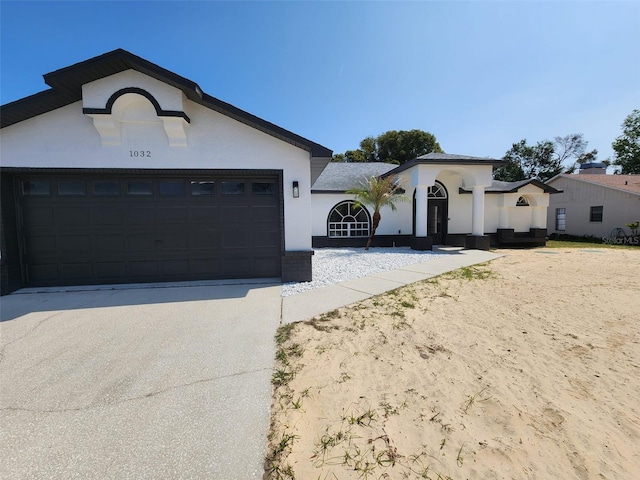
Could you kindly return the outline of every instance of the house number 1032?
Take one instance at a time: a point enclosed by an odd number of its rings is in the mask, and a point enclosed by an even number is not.
[[[130,150],[130,157],[147,157],[147,158],[151,157],[151,151],[147,150]]]

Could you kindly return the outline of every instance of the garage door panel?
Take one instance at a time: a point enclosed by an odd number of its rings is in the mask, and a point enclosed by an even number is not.
[[[131,252],[155,252],[159,242],[155,233],[139,232],[141,233],[130,233],[127,237],[127,250]]]
[[[161,224],[174,224],[183,225],[187,223],[188,219],[188,210],[186,206],[184,207],[160,207],[157,212],[157,222]]]
[[[90,254],[92,251],[92,239],[90,235],[76,235],[72,236],[60,236],[60,252],[63,254],[73,253],[80,254]]]
[[[55,282],[59,280],[59,273],[57,264],[31,264],[27,266],[27,274],[29,282]]]
[[[163,232],[158,235],[158,248],[162,250],[178,250],[183,251],[188,249],[188,238],[186,232]]]
[[[202,223],[209,224],[218,224],[220,221],[220,212],[218,206],[191,206],[189,209],[189,223],[192,224]]]
[[[230,224],[245,223],[251,219],[250,214],[250,208],[247,206],[227,206],[225,205],[220,208],[221,213],[220,217],[220,221],[225,224]]]
[[[156,219],[156,210],[152,205],[144,207],[132,207],[127,210],[126,219],[126,223],[130,225],[147,225],[155,223]]]
[[[209,250],[216,250],[220,248],[221,242],[220,235],[221,237],[221,232],[213,228],[208,229],[203,229],[196,231],[189,232],[188,237],[188,245],[190,249],[196,250],[200,250],[204,249]]]
[[[137,277],[158,277],[158,266],[156,260],[150,260],[148,261],[131,261],[129,264],[129,270],[130,275]]]
[[[246,229],[239,228],[235,228],[232,226],[227,226],[222,234],[222,246],[225,250],[230,249],[247,248],[251,246],[251,232],[246,231]]]
[[[126,266],[125,262],[96,262],[96,271],[98,278],[113,279],[126,278]]]
[[[55,225],[55,221],[54,210],[52,207],[34,207],[29,210],[28,215],[25,215],[24,223],[26,227],[51,226]]]
[[[94,246],[96,255],[106,255],[118,253],[124,254],[125,250],[125,238],[124,234],[99,234],[94,236]]]
[[[66,226],[85,226],[89,224],[89,218],[88,209],[84,207],[62,206],[55,209],[55,220],[57,225]]]
[[[279,221],[279,209],[275,206],[253,206],[250,211],[250,221],[258,223],[267,223],[272,224]]]
[[[251,237],[251,242],[253,247],[279,247],[279,232],[255,232]]]
[[[30,286],[109,283],[280,276],[281,234],[281,190],[276,177],[228,179],[222,174],[195,176],[186,178],[146,177],[95,174],[54,174],[44,182],[53,186],[48,190],[19,190],[18,197],[24,222],[22,232],[25,248],[25,272]],[[20,180],[36,184],[38,178],[26,175]]]
[[[197,258],[190,260],[190,270],[195,277],[205,277],[212,274],[211,278],[221,278],[221,275],[219,273],[221,270],[221,261],[219,258],[203,257],[201,258]]]
[[[94,277],[92,263],[86,262],[88,263],[83,263],[61,264],[61,274],[63,278],[73,281],[76,280],[86,280],[90,279]]]
[[[160,267],[163,275],[172,276],[177,276],[182,278],[189,274],[189,262],[185,259],[180,260],[170,260],[162,261]]]
[[[124,211],[124,207],[120,206],[110,206],[99,205],[91,207],[90,216],[90,221],[91,225],[98,226],[121,225],[124,221],[125,216]]]
[[[248,276],[252,273],[252,259],[244,257],[228,257],[223,259],[221,263],[222,267],[222,274],[226,276],[227,275],[237,274],[241,275]]]
[[[48,236],[35,236],[27,237],[26,244],[27,251],[29,255],[40,257],[45,256],[55,255],[57,251],[57,238],[53,235]]]

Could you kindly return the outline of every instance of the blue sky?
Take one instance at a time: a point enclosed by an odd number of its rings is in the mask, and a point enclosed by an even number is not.
[[[338,152],[357,148],[361,139],[391,130],[423,129],[434,134],[446,152],[480,156],[502,157],[512,144],[525,137],[531,143],[571,133],[583,133],[590,149],[598,148],[600,160],[612,156],[611,142],[621,133],[620,123],[635,108],[640,108],[640,2],[295,2],[129,1],[16,2],[0,1],[1,63],[0,104],[4,104],[46,89],[41,75],[120,47],[198,83],[205,92]]]

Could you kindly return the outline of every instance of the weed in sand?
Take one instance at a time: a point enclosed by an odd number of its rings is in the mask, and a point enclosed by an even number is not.
[[[463,404],[461,408],[466,415],[473,405],[477,402],[483,402],[488,400],[492,397],[479,398],[488,387],[484,387],[479,391],[474,394],[469,396],[468,398]]]
[[[295,376],[295,371],[291,370],[283,369],[276,369],[273,374],[272,379],[272,384],[276,387],[287,385]]]
[[[286,324],[279,327],[276,333],[275,341],[278,346],[282,345],[291,338],[292,333],[295,328],[295,324],[291,323],[290,324]]]

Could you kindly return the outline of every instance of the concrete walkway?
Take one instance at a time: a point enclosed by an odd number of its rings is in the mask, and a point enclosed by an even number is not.
[[[430,257],[427,261],[406,266],[402,268],[355,279],[289,296],[283,298],[281,323],[285,324],[305,320],[330,311],[412,283],[434,277],[441,274],[461,268],[489,261],[502,256],[493,252],[477,250],[464,250],[453,247],[444,247],[433,251],[447,254],[435,257]]]

